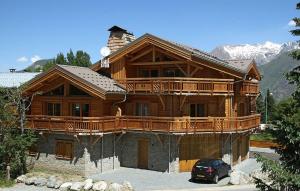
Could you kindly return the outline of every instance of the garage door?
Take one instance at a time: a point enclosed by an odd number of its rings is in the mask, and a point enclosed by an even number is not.
[[[181,139],[179,150],[179,162],[180,172],[184,172],[191,171],[193,166],[197,160],[205,158],[219,158],[220,156],[220,148],[219,135],[196,135],[194,136],[186,136]]]

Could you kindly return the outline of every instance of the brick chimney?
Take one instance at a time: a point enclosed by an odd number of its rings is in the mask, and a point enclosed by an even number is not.
[[[128,32],[128,31],[117,26],[114,26],[107,30],[110,31],[110,35],[108,41],[107,46],[110,48],[111,52],[115,52],[117,50],[121,48],[127,44],[135,40],[135,35],[134,37],[133,33]]]

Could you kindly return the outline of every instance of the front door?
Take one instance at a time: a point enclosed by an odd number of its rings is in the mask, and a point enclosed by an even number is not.
[[[143,169],[148,169],[148,149],[149,141],[146,139],[140,139],[142,140],[138,140],[138,168]]]

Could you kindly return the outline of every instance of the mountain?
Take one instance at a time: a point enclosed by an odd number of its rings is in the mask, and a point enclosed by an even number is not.
[[[230,45],[220,46],[211,51],[211,54],[222,59],[248,59],[252,58],[255,59],[256,63],[259,65],[263,65],[269,62],[275,58],[279,55],[285,52],[299,48],[299,45],[295,42],[291,42],[280,44],[275,43],[267,41],[268,42],[262,43],[252,44]]]
[[[290,57],[288,52],[284,52],[275,57],[274,59],[267,63],[258,67],[260,71],[263,76],[261,81],[260,84],[261,91],[264,95],[269,88],[271,93],[272,92],[274,97],[276,100],[280,100],[285,98],[291,95],[291,94],[294,90],[296,86],[289,84],[285,77],[285,74],[290,71],[295,67],[298,65],[300,65],[300,61],[294,60],[291,56]]]
[[[24,71],[29,71],[33,72],[38,70],[44,66],[44,65],[53,60],[54,59],[42,59],[40,60],[39,60],[31,64],[31,65],[24,69]]]

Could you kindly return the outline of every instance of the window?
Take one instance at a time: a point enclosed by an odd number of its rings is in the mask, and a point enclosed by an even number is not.
[[[59,103],[47,103],[47,115],[54,116],[60,116],[61,114],[61,104]]]
[[[72,85],[70,85],[69,88],[69,95],[72,96],[89,96],[89,94],[78,88]]]
[[[190,116],[193,117],[204,117],[205,115],[204,104],[190,104]]]
[[[71,106],[71,110],[72,116],[84,117],[88,117],[89,115],[89,111],[90,109],[89,104],[88,104],[72,103]]]
[[[56,158],[60,159],[64,159],[69,160],[73,158],[73,142],[69,140],[57,140],[56,143],[55,154]]]
[[[139,70],[139,77],[159,77],[159,71],[156,69],[151,69],[153,70],[147,69],[141,69],[143,70]]]
[[[59,86],[59,87],[52,90],[44,94],[44,95],[49,96],[63,96],[64,94],[64,85],[63,85]]]
[[[135,115],[138,116],[148,116],[149,114],[148,104],[144,103],[136,103],[136,111]]]
[[[184,75],[180,69],[164,69],[163,71],[164,77],[184,77]]]
[[[38,145],[34,144],[29,147],[28,152],[29,156],[36,156],[38,152],[37,146]]]

